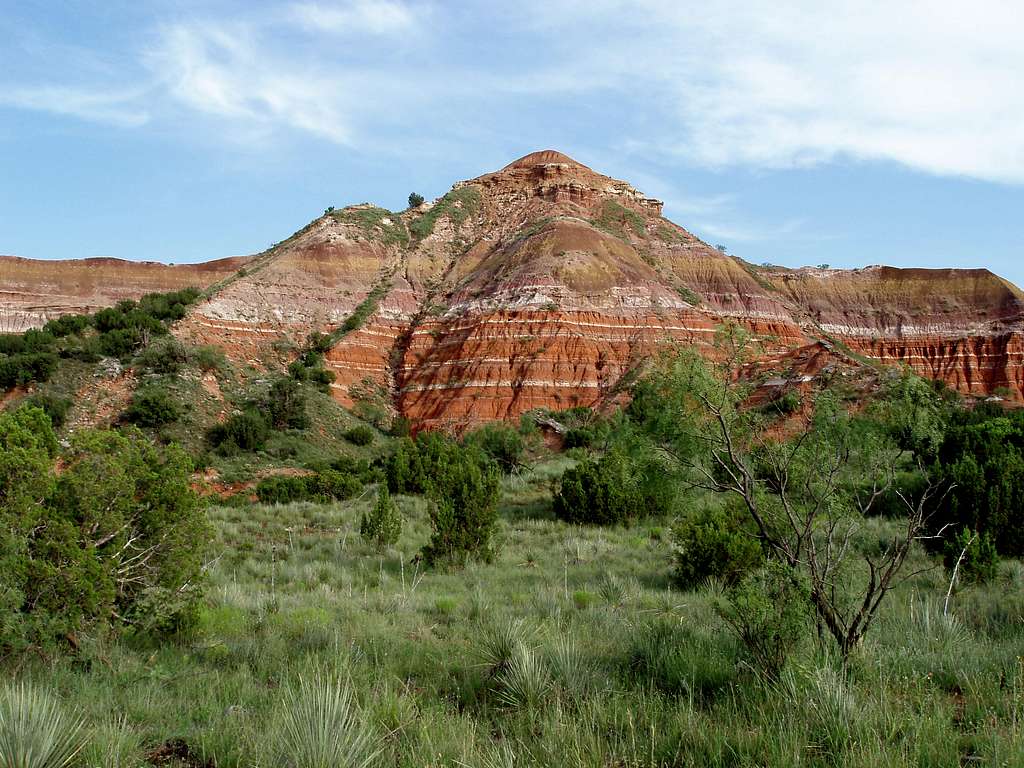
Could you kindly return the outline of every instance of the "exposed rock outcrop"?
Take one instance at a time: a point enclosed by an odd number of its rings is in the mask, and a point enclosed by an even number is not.
[[[877,266],[854,270],[758,268],[724,254],[661,216],[661,203],[556,151],[530,153],[496,172],[456,184],[443,198],[398,214],[365,204],[327,213],[276,247],[251,258],[177,268],[112,261],[52,262],[0,259],[0,320],[12,331],[66,311],[83,311],[152,290],[217,283],[217,288],[175,330],[190,342],[219,344],[232,359],[256,366],[275,366],[293,356],[311,331],[338,332],[325,362],[338,375],[332,391],[344,405],[374,397],[421,425],[461,427],[475,421],[514,417],[534,407],[596,406],[619,397],[624,376],[669,344],[693,346],[712,354],[715,329],[728,318],[745,325],[760,339],[766,361],[786,369],[798,384],[835,367],[861,361],[908,364],[920,374],[942,380],[968,394],[987,395],[999,389],[1020,400],[1024,381],[1024,296],[1017,288],[984,270],[903,270]]]

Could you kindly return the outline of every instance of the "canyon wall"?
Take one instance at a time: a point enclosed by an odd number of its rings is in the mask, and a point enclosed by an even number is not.
[[[217,286],[174,331],[186,341],[219,345],[232,360],[259,368],[280,367],[299,352],[311,332],[336,333],[325,363],[336,374],[332,394],[348,407],[370,399],[424,426],[461,427],[480,420],[513,419],[529,409],[595,406],[620,398],[626,375],[670,345],[692,346],[711,356],[716,329],[730,319],[748,328],[758,340],[764,360],[799,367],[801,381],[839,361],[845,364],[901,363],[971,395],[1021,398],[1024,375],[1021,338],[1024,298],[1017,288],[985,270],[905,270],[883,267],[848,270],[759,268],[720,252],[661,215],[661,203],[558,152],[547,150],[523,157],[499,171],[455,184],[443,198],[397,214],[366,204],[327,213],[275,247],[254,257],[178,267],[103,260],[47,262],[0,258],[0,330],[20,330],[63,312],[87,311],[153,290]]]

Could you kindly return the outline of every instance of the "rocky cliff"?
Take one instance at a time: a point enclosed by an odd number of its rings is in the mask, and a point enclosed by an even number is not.
[[[52,262],[0,259],[0,319],[10,331],[65,311],[80,311],[140,293],[192,284],[217,287],[175,330],[183,339],[220,345],[233,360],[256,366],[274,366],[294,355],[312,331],[334,334],[326,365],[336,372],[335,397],[347,406],[365,400],[403,414],[422,425],[455,426],[486,419],[511,418],[534,407],[594,406],[618,397],[625,375],[668,343],[696,346],[710,355],[716,327],[729,318],[749,328],[760,340],[766,360],[799,365],[802,380],[827,366],[831,357],[903,364],[975,396],[1000,392],[1020,400],[1024,377],[1021,336],[1024,294],[985,270],[902,270],[884,267],[844,270],[758,268],[720,252],[661,216],[661,202],[551,150],[529,154],[498,171],[457,184],[440,199],[397,214],[367,204],[329,212],[273,248],[242,263],[230,259],[187,268],[110,261]]]

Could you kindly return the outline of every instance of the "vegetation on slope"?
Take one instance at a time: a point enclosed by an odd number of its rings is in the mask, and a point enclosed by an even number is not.
[[[354,224],[369,238],[386,245],[397,245],[404,246],[408,245],[410,239],[409,232],[400,216],[385,209],[376,206],[366,205],[367,206],[351,207],[339,210],[329,210],[328,215],[338,221]]]
[[[196,765],[314,765],[318,755],[336,765],[800,765],[827,766],[1014,764],[1022,761],[1024,570],[1014,558],[1020,420],[993,407],[973,408],[910,375],[888,378],[875,399],[854,410],[828,390],[805,394],[805,408],[746,408],[746,387],[725,374],[742,356],[746,340],[733,329],[719,337],[723,368],[686,356],[666,359],[639,380],[627,411],[599,416],[583,408],[542,415],[564,431],[565,452],[547,450],[529,417],[517,428],[494,425],[458,440],[442,434],[346,440],[356,421],[307,380],[281,375],[245,392],[253,404],[236,418],[257,418],[264,447],[240,452],[253,467],[267,467],[274,441],[291,440],[303,450],[324,435],[291,419],[303,414],[333,439],[292,460],[295,472],[263,478],[253,504],[243,495],[207,510],[214,529],[203,598],[169,643],[149,628],[96,632],[99,624],[69,613],[77,651],[55,652],[66,632],[41,651],[10,655],[12,676],[29,677],[44,691],[56,691],[85,721],[83,765],[136,765],[174,757]],[[96,433],[59,476],[23,470],[51,465],[58,450],[40,410],[1,416],[40,425],[41,448],[16,423],[0,466],[17,469],[0,478],[78,478],[61,499],[81,499],[132,472],[117,467],[107,447],[144,439],[138,431]],[[843,632],[895,558],[898,565],[855,639]],[[168,462],[127,461],[148,479]],[[118,494],[120,508],[140,512],[138,492]],[[18,496],[29,510],[42,494],[30,484]],[[89,530],[97,516],[84,515],[68,532]]]
[[[478,187],[469,185],[453,189],[441,198],[427,211],[409,224],[409,230],[416,240],[421,240],[432,234],[437,223],[442,217],[447,218],[450,222],[453,230],[458,230],[466,220],[478,210],[481,203],[481,196]]]

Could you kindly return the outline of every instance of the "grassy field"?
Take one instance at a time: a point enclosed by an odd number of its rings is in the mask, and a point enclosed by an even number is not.
[[[358,537],[360,515],[374,502],[374,489],[343,505],[218,506],[209,510],[216,529],[208,591],[199,629],[193,636],[168,645],[93,641],[77,658],[23,661],[17,675],[59,695],[67,711],[83,716],[91,738],[83,765],[110,767],[148,765],[289,766],[295,753],[294,721],[306,722],[318,682],[337,681],[351,690],[357,709],[350,724],[381,766],[897,766],[1024,765],[1024,568],[1006,561],[996,583],[956,594],[951,618],[941,611],[947,583],[941,567],[916,576],[894,592],[877,627],[846,669],[809,639],[778,682],[766,682],[751,669],[714,607],[722,591],[713,584],[689,594],[672,589],[669,521],[657,520],[627,528],[570,527],[550,517],[550,483],[572,460],[557,456],[504,483],[500,555],[495,562],[452,572],[424,572],[415,555],[430,534],[425,500],[399,497],[406,524],[397,548],[380,554]],[[869,520],[859,546],[876,547],[887,523]],[[909,571],[929,565],[918,551]]]

